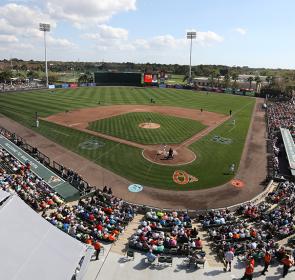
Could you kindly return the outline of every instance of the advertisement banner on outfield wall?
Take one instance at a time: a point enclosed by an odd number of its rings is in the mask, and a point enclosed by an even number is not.
[[[80,83],[79,86],[82,87],[87,87],[87,83]]]
[[[95,87],[96,85],[96,83],[88,83],[87,85],[90,87]]]
[[[159,84],[159,88],[166,88],[166,84]]]
[[[62,85],[60,84],[56,85],[55,84],[55,88],[62,88]]]
[[[55,89],[55,85],[49,85],[48,88],[51,89]]]
[[[146,74],[145,72],[144,77],[144,83],[152,84],[150,83],[152,83],[152,79],[154,77],[150,74]]]
[[[63,85],[62,83],[62,88],[68,88],[70,86],[66,83],[64,83]]]
[[[70,88],[77,88],[78,86],[78,84],[76,83],[71,83],[70,86]]]

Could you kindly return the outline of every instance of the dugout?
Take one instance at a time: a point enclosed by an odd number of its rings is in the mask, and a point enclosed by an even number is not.
[[[97,86],[109,86],[113,85],[118,86],[141,86],[142,74],[137,72],[98,72],[94,73],[95,82]]]

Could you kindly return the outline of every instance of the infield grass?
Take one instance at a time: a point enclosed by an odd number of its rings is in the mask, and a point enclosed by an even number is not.
[[[133,112],[100,120],[90,123],[88,129],[110,135],[120,138],[144,144],[175,144],[180,143],[196,134],[206,127],[206,126],[196,121],[189,119],[149,112]],[[151,122],[159,124],[161,128],[153,129],[147,129],[139,127],[139,124],[144,123],[148,123]]]
[[[238,168],[250,121],[255,99],[246,97],[212,93],[208,94],[182,90],[164,89],[152,89],[109,87],[85,88],[64,90],[46,91],[39,91],[4,94],[0,94],[0,113],[5,115],[34,130],[61,145],[109,169],[133,182],[153,187],[178,190],[188,190],[212,187],[222,184],[231,179],[233,175],[227,175],[230,164],[235,163]],[[203,108],[204,110],[226,114],[231,108],[237,125],[233,126],[231,121],[227,121],[205,137],[194,143],[190,147],[197,155],[197,160],[188,165],[175,167],[162,166],[150,163],[143,158],[140,149],[96,137],[89,134],[41,120],[39,130],[34,127],[35,112],[44,117],[60,112],[80,108],[97,106],[98,100],[102,105],[135,104],[150,104],[150,98],[156,99],[156,105],[160,105],[193,108]],[[200,180],[184,186],[175,184],[172,179],[173,172],[177,169],[186,171]],[[106,143],[103,148],[95,150],[82,150],[79,144],[94,138]],[[221,144],[211,141],[214,135],[232,139],[232,144],[228,145]]]

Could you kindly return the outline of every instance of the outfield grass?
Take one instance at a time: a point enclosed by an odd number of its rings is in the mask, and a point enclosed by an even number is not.
[[[90,123],[88,129],[117,137],[123,139],[144,144],[175,144],[180,143],[196,134],[206,127],[206,126],[196,121],[189,119],[149,112],[133,112],[100,120]],[[144,123],[149,123],[150,121],[161,125],[161,127],[156,129],[144,129],[139,127],[139,124]]]
[[[232,175],[224,175],[228,170],[229,165],[234,163],[238,166],[248,129],[255,99],[246,97],[211,93],[209,94],[182,90],[166,89],[152,89],[108,87],[100,88],[81,88],[73,90],[55,90],[53,94],[48,91],[40,91],[4,94],[0,94],[0,113],[5,115],[36,131],[63,146],[127,178],[133,182],[160,188],[180,190],[188,190],[212,187],[222,184],[231,179]],[[236,126],[232,126],[231,122],[227,122],[220,126],[204,138],[192,144],[190,148],[197,153],[197,160],[188,165],[177,167],[160,166],[149,162],[143,158],[139,149],[96,137],[100,141],[105,142],[105,147],[95,150],[84,150],[80,148],[79,144],[95,137],[86,133],[47,122],[41,120],[39,129],[33,128],[35,112],[44,117],[55,113],[78,108],[97,106],[97,102],[107,105],[118,104],[150,104],[150,98],[155,99],[158,105],[194,108],[203,108],[204,110],[227,114],[229,109],[233,110]],[[183,186],[175,184],[172,179],[172,175],[175,169],[184,170],[200,179],[199,181]],[[214,134],[234,140],[231,145],[217,144],[211,140]]]

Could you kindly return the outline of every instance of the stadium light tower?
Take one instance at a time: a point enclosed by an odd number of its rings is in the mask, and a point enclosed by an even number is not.
[[[187,39],[191,40],[190,45],[190,58],[189,73],[189,81],[190,83],[192,78],[191,71],[191,64],[192,48],[192,40],[195,39],[196,39],[196,32],[194,31],[189,31],[191,32],[187,32]]]
[[[46,32],[49,32],[50,30],[50,24],[42,23],[40,23],[39,26],[39,30],[44,32],[44,40],[45,56],[45,66],[46,82],[46,86],[48,89],[48,73],[47,60],[47,56],[46,39]]]

